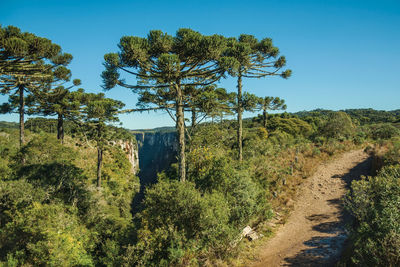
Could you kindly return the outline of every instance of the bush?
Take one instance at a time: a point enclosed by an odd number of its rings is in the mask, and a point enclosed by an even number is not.
[[[352,229],[351,238],[354,243],[354,251],[351,259],[354,264],[361,266],[400,266],[400,210],[399,206],[400,200],[400,166],[389,166],[383,168],[379,174],[375,177],[371,177],[357,181],[353,181],[352,186],[352,192],[347,195],[345,203],[347,208],[356,219],[356,227]]]
[[[387,123],[383,124],[378,124],[371,127],[371,136],[374,140],[383,139],[389,139],[395,136],[398,136],[400,133],[399,129],[398,129],[391,124]]]
[[[13,221],[6,224],[0,233],[1,249],[3,253],[7,253],[8,261],[12,261],[18,265],[53,266],[94,266],[89,251],[93,244],[88,230],[80,224],[78,219],[72,209],[66,209],[63,205],[53,204],[41,204],[37,202],[33,202],[28,208],[20,210],[13,216]]]
[[[26,164],[40,164],[54,162],[58,162],[62,163],[69,162],[73,162],[73,160],[77,158],[78,154],[74,150],[69,147],[61,145],[59,140],[52,135],[44,133],[36,136],[25,145],[21,149],[19,156],[24,158]],[[17,161],[20,162],[20,160]]]
[[[305,121],[295,117],[293,118],[286,118],[274,117],[268,121],[267,128],[271,131],[281,131],[289,134],[293,136],[302,136],[306,137],[310,136],[313,132],[313,128],[310,124]]]
[[[207,193],[202,195],[191,182],[185,182],[162,180],[150,189],[146,190],[146,196],[144,201],[145,209],[139,214],[140,226],[138,233],[138,242],[133,248],[130,261],[140,266],[149,265],[159,266],[166,265],[185,265],[194,260],[191,255],[195,252],[197,256],[201,258],[201,255],[213,255],[217,257],[222,256],[233,237],[234,231],[229,224],[229,208],[223,196],[217,193]]]
[[[0,229],[4,227],[8,222],[12,221],[13,217],[18,211],[23,210],[34,202],[41,202],[47,198],[46,193],[44,190],[34,188],[32,185],[24,180],[17,180],[15,181],[0,181]]]
[[[65,218],[72,215],[71,220],[76,220],[78,232],[80,228],[90,230],[91,250],[87,251],[93,259],[93,264],[120,265],[120,257],[126,244],[132,218],[130,203],[139,187],[137,178],[133,175],[129,161],[121,149],[113,147],[107,152],[103,170],[105,181],[102,188],[98,189],[92,183],[95,178],[94,173],[96,154],[94,149],[79,147],[67,143],[63,145],[52,135],[42,133],[34,137],[22,148],[17,157],[13,158],[13,171],[4,182],[0,184],[0,213],[1,227],[12,220],[16,211],[22,211],[34,202],[40,205],[55,205],[64,207],[66,213]],[[26,257],[18,256],[18,250],[14,254],[0,255],[0,261],[9,258],[10,263]],[[71,259],[70,265],[86,265],[83,263],[74,263],[75,259]],[[44,224],[42,224],[43,231],[53,231]],[[20,164],[20,158],[25,158],[25,165]],[[67,261],[59,265],[68,265]],[[87,164],[90,160],[94,164]],[[19,227],[23,227],[22,220]],[[47,242],[59,242],[51,240]]]
[[[321,130],[322,135],[323,135],[329,138],[334,138],[339,140],[348,139],[353,136],[355,129],[355,127],[350,117],[350,116],[343,112],[334,112],[330,114],[328,119],[324,125]]]
[[[0,129],[0,180],[4,180],[9,178],[13,171],[10,167],[10,159],[14,158],[18,150],[18,143],[16,138],[17,134],[16,136],[17,131],[12,129]]]
[[[230,222],[237,226],[241,226],[245,224],[256,215],[265,216],[269,210],[266,200],[265,192],[253,181],[248,169],[238,170],[233,169],[233,163],[224,157],[214,156],[209,150],[205,149],[203,156],[199,156],[199,150],[192,151],[188,158],[188,179],[194,182],[197,188],[202,192],[210,193],[216,191],[223,194],[227,201],[231,211]]]
[[[386,165],[391,165],[400,164],[400,138],[395,138],[389,143],[389,147],[383,157],[383,160]]]

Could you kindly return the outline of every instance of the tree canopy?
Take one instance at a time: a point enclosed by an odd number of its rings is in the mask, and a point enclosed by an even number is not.
[[[17,27],[9,26],[4,28],[0,27],[0,94],[10,94],[10,103],[8,111],[18,108],[18,112],[20,117],[20,147],[24,142],[24,133],[25,93],[30,94],[39,92],[45,82],[68,80],[70,77],[70,71],[64,67],[72,61],[72,55],[66,53],[62,53],[60,46],[45,38],[38,37],[30,33],[22,33]]]
[[[282,70],[286,63],[286,58],[283,56],[279,56],[279,49],[272,44],[272,39],[266,38],[259,40],[252,35],[243,34],[236,38],[229,38],[228,41],[227,48],[223,54],[230,59],[225,66],[231,76],[237,77],[237,118],[238,124],[237,131],[238,157],[241,162],[242,160],[242,141],[243,143],[242,124],[243,101],[242,82],[242,78],[261,78],[269,76],[279,76],[286,79],[291,76],[291,70]]]
[[[147,38],[132,36],[125,36],[121,38],[118,46],[121,52],[104,55],[106,69],[102,74],[105,89],[111,89],[117,85],[128,88],[143,95],[147,104],[151,103],[162,109],[174,108],[179,148],[179,166],[180,178],[183,182],[186,178],[185,145],[185,127],[184,118],[185,90],[189,86],[207,86],[219,80],[223,75],[230,59],[221,55],[226,50],[226,39],[220,35],[206,36],[190,29],[178,29],[175,36],[156,30],[150,31]],[[136,83],[128,83],[121,77],[121,73],[135,78]]]

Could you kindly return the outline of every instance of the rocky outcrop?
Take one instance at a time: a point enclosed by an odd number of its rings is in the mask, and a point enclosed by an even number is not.
[[[155,183],[157,179],[157,173],[162,171],[168,168],[172,162],[176,162],[177,148],[176,136],[175,132],[135,132],[136,139],[138,143],[140,163],[140,171],[138,175],[142,186]]]
[[[140,180],[140,192],[136,194],[132,204],[132,212],[135,213],[139,211],[141,206],[140,204],[144,196],[145,188],[157,182],[157,173],[161,172],[169,168],[171,164],[177,161],[177,145],[175,132],[134,132],[138,145],[138,155],[140,159],[139,171],[138,176]]]
[[[128,159],[131,164],[131,170],[133,174],[137,174],[139,170],[139,152],[138,148],[137,143],[129,140],[121,140],[114,142],[114,144],[120,147],[125,153]]]

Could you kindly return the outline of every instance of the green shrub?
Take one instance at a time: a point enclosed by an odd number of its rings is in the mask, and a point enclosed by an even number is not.
[[[9,178],[13,171],[11,167],[10,166],[10,160],[16,156],[18,149],[18,143],[16,139],[17,133],[17,131],[12,129],[0,129],[0,180],[4,180]]]
[[[398,136],[400,133],[399,129],[398,129],[391,124],[387,123],[383,124],[378,124],[371,127],[371,136],[374,140],[383,139],[389,139],[395,136]]]
[[[353,136],[355,129],[355,127],[350,117],[350,116],[343,112],[332,112],[329,116],[328,120],[326,122],[322,127],[321,132],[321,134],[329,138],[334,138],[340,140],[348,139]]]
[[[352,183],[352,192],[347,195],[345,203],[347,208],[356,219],[356,227],[352,229],[351,238],[354,243],[354,250],[352,258],[353,263],[360,266],[400,266],[400,209],[399,205],[400,201],[400,166],[389,166],[383,168],[379,174],[375,177],[370,177]]]
[[[25,145],[21,149],[19,156],[24,158],[26,164],[40,164],[54,162],[73,162],[73,160],[77,158],[77,154],[74,150],[69,147],[60,144],[59,140],[55,138],[55,136],[46,133],[42,133],[44,134],[37,135]],[[20,160],[17,161],[20,162]]]
[[[295,117],[291,118],[283,118],[277,117],[275,116],[269,120],[267,124],[267,128],[271,131],[279,131],[287,133],[293,136],[302,136],[306,137],[310,136],[313,132],[313,128],[310,124],[305,121]]]
[[[230,222],[235,225],[240,226],[245,224],[256,215],[265,216],[269,210],[266,200],[266,192],[252,180],[250,173],[247,169],[237,170],[233,167],[233,163],[224,157],[215,156],[206,148],[203,152],[203,156],[199,156],[199,150],[192,151],[188,158],[188,179],[194,182],[197,188],[202,192],[210,193],[216,191],[222,193],[225,197],[229,205],[231,211]]]
[[[383,157],[383,160],[386,165],[391,165],[400,164],[400,138],[393,138],[395,139],[391,140],[390,145],[388,150]]]
[[[188,261],[192,261],[191,256],[195,252],[197,256],[201,258],[201,255],[213,255],[217,257],[222,256],[233,237],[234,231],[229,224],[229,208],[223,196],[217,193],[206,194],[202,194],[196,189],[194,184],[190,182],[181,182],[173,180],[161,180],[150,189],[146,190],[146,196],[144,201],[145,209],[139,214],[140,222],[140,228],[137,233],[138,237],[138,242],[133,248],[130,261],[140,266],[187,265]]]
[[[91,240],[89,231],[81,225],[73,210],[66,208],[62,205],[52,204],[41,204],[37,202],[33,202],[28,208],[20,210],[14,214],[12,222],[7,223],[0,233],[1,249],[3,253],[7,253],[8,260],[18,261],[18,265],[53,266],[94,266],[89,251],[93,244]]]
[[[119,265],[124,245],[126,245],[132,219],[131,208],[131,202],[139,187],[138,181],[131,171],[131,166],[124,152],[117,148],[111,148],[107,153],[107,159],[104,165],[104,182],[102,188],[98,189],[91,183],[96,178],[88,176],[94,173],[95,164],[82,164],[90,160],[95,163],[95,153],[88,148],[80,147],[80,149],[68,144],[63,145],[52,135],[44,133],[34,136],[21,150],[15,158],[8,157],[12,163],[13,171],[4,182],[0,184],[0,218],[3,225],[12,220],[16,211],[23,211],[25,207],[31,205],[34,201],[41,205],[53,204],[63,206],[67,210],[74,210],[73,216],[69,211],[67,215],[77,219],[77,227],[90,231],[91,247],[89,253],[94,264],[106,263],[110,265]],[[27,257],[19,255],[18,249],[14,254],[0,255],[0,261],[8,259],[12,262]],[[25,165],[20,164],[20,158],[25,158]],[[84,265],[83,263],[73,264],[72,258],[70,265]],[[46,224],[41,226],[46,232]],[[64,266],[69,264],[63,262]]]
[[[39,202],[44,201],[47,197],[47,193],[43,190],[34,188],[31,184],[24,180],[17,180],[13,181],[0,181],[0,229],[4,227],[8,222],[12,221],[14,215],[19,211],[23,210],[34,202]]]

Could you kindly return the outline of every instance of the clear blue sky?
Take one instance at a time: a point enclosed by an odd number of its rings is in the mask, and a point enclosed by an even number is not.
[[[179,28],[191,28],[205,34],[217,33],[227,36],[237,36],[242,33],[252,34],[259,38],[270,37],[279,48],[282,54],[286,56],[289,68],[293,70],[293,75],[290,79],[270,78],[244,81],[244,89],[261,96],[278,96],[286,100],[289,112],[322,108],[336,110],[350,108],[370,108],[386,110],[400,109],[400,1],[339,0],[299,1],[290,0],[260,1],[236,1],[232,0],[208,1],[78,1],[74,0],[64,1],[14,1],[0,0],[0,22],[3,26],[13,25],[42,37],[48,38],[62,47],[64,52],[70,53],[75,57],[71,66],[74,77],[83,80],[82,87],[91,92],[100,92],[103,57],[105,53],[117,51],[117,43],[122,35],[146,36],[150,30],[159,29],[172,34]],[[172,121],[166,114],[158,113],[127,114],[121,117],[124,127],[134,129],[173,125]],[[106,93],[108,97],[122,100],[129,109],[136,105],[136,95],[124,88],[116,88]],[[234,79],[221,80],[220,86],[232,91],[236,90]],[[0,120],[17,121],[16,115],[0,115]],[[0,96],[0,102],[6,101],[6,96]]]

